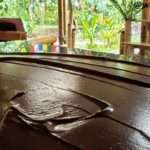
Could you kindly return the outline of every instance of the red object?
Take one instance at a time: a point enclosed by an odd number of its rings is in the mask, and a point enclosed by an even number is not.
[[[7,31],[19,31],[24,32],[25,31],[24,28],[23,24],[21,19],[17,18],[19,19],[15,18],[16,19],[12,18],[14,19],[10,18],[0,18],[0,24],[4,24],[3,25],[5,24],[7,26],[8,24],[8,26],[10,25],[14,25],[16,29],[17,30],[10,30],[8,27],[8,30],[5,29],[6,32]],[[0,30],[3,31],[2,29],[0,27]]]
[[[51,51],[52,53],[56,53],[56,45],[52,44],[51,47]]]
[[[30,52],[33,53],[35,52],[34,48],[35,47],[31,45],[29,49]]]
[[[4,41],[19,40],[25,40],[27,37],[27,35],[25,31],[24,30],[23,24],[21,20],[22,19],[17,19],[5,18],[1,18],[0,21],[0,41]]]

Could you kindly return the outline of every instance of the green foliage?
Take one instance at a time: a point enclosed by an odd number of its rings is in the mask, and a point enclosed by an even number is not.
[[[69,0],[70,8],[71,10],[73,5],[74,17],[81,35],[82,36],[78,38],[82,40],[87,44],[84,48],[109,50],[112,49],[118,49],[119,39],[119,32],[122,28],[124,19],[130,19],[134,20],[139,19],[140,14],[141,10],[140,8],[136,9],[134,3],[138,2],[143,0]],[[0,13],[1,17],[18,17],[22,19],[28,34],[32,34],[33,30],[35,30],[38,26],[43,25],[58,25],[58,17],[57,0],[0,0]]]
[[[142,0],[110,0],[115,8],[118,10],[125,20],[126,19],[136,20],[138,15],[137,14],[141,12],[142,9],[139,7],[140,8],[135,8],[135,5],[133,5],[137,2],[142,2]]]
[[[86,42],[86,46],[82,48],[92,49],[93,50],[98,49],[102,50],[103,49],[117,49],[118,44],[119,40],[118,38],[119,36],[119,31],[121,30],[122,26],[122,21],[121,16],[122,15],[118,14],[117,10],[113,8],[112,3],[111,4],[109,0],[102,1],[98,0],[86,0],[82,1],[80,0],[78,4],[79,5],[75,4],[75,1],[73,1],[74,11],[74,16],[83,39],[85,39],[84,42]]]
[[[81,13],[78,17],[80,19],[78,20],[80,25],[83,27],[82,34],[83,32],[83,38],[85,38],[89,39],[90,44],[93,44],[94,40],[94,39],[96,36],[96,35],[98,28],[98,23],[97,25],[98,19],[98,15],[95,14],[95,15],[90,14],[86,12]]]
[[[80,32],[86,43],[86,46],[83,48],[98,49],[102,49],[102,48],[107,50],[110,49],[118,49],[120,34],[119,32],[121,31],[124,25],[124,19],[128,19],[135,20],[139,19],[141,14],[141,8],[135,8],[135,3],[143,0],[76,0],[72,1],[74,8],[74,13],[75,19],[78,25],[78,30],[79,28]]]
[[[26,41],[14,41],[16,42],[12,41],[7,41],[9,42],[0,42],[0,53],[13,53],[18,52],[16,53],[25,52],[29,52],[30,48],[30,46],[28,42]]]
[[[32,33],[33,29],[37,26],[35,25],[46,24],[56,25],[58,21],[57,8],[57,1],[55,0],[1,0],[0,5],[0,13],[1,17],[6,17],[21,18],[23,21],[26,29],[28,33]]]

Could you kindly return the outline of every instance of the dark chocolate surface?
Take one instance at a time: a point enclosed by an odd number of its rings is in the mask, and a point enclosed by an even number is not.
[[[51,132],[39,127],[31,127],[14,117],[8,116],[4,126],[0,134],[0,148],[3,150],[8,150],[12,149],[16,150],[23,149],[27,150],[34,149],[72,150],[72,149],[95,150],[125,150],[129,149],[138,150],[146,150],[150,149],[150,121],[149,117],[150,107],[150,68],[144,65],[139,66],[135,64],[125,63],[121,62],[99,59],[94,60],[89,58],[74,58],[59,56],[8,56],[4,56],[0,58],[0,86],[1,92],[2,98],[8,100],[11,95],[13,90],[26,91],[25,95],[21,96],[14,100],[15,103],[19,103],[21,107],[28,113],[43,114],[54,112],[58,110],[59,114],[59,107],[62,103],[70,106],[72,105],[79,106],[93,113],[99,108],[93,101],[89,101],[87,97],[79,94],[80,93],[108,102],[113,106],[114,110],[111,115],[99,116],[86,120],[76,121],[69,123],[60,123],[53,127],[57,131],[63,131],[61,132]],[[67,117],[78,115],[84,116],[89,115],[85,111],[75,108],[67,107]],[[9,94],[2,94],[7,90]]]

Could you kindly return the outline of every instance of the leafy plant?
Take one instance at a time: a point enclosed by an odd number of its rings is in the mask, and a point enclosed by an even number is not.
[[[118,10],[125,20],[129,20],[128,19],[132,20],[136,20],[137,18],[137,13],[138,15],[141,11],[141,8],[139,7],[140,8],[135,8],[135,5],[133,5],[137,2],[139,2],[139,0],[110,0],[115,8]],[[141,1],[142,3],[142,0]]]
[[[118,29],[122,28],[121,27],[121,25],[119,25],[117,26],[114,21],[114,18],[110,18],[106,17],[105,16],[104,21],[103,20],[100,24],[101,29],[99,33],[99,38],[100,36],[101,41],[103,41],[104,45],[107,47],[111,48],[111,46],[116,44],[118,41],[118,34],[119,36],[118,32],[119,34]]]
[[[20,18],[22,19],[26,29],[29,34],[32,33],[33,29],[38,25],[43,24],[52,24],[56,25],[58,21],[57,8],[57,1],[51,0],[10,0],[1,0],[0,3],[0,13],[1,17],[5,17]]]
[[[94,39],[96,36],[97,31],[98,27],[98,23],[97,25],[98,19],[98,15],[94,14],[96,15],[91,15],[86,12],[85,12],[81,14],[80,17],[80,23],[83,28],[82,33],[83,33],[83,37],[89,39],[89,43],[92,45],[94,41]]]
[[[141,10],[140,8],[135,8],[135,2],[140,1],[142,2],[142,0],[68,0],[72,3],[74,14],[75,19],[78,25],[79,32],[82,36],[77,39],[84,41],[85,48],[95,49],[101,47],[101,43],[104,50],[112,49],[118,45],[119,38],[118,33],[122,28],[123,24],[123,18],[124,20],[128,19],[135,20],[139,19],[139,17]],[[1,17],[8,17],[21,18],[29,35],[30,35],[37,26],[42,25],[58,25],[58,17],[57,0],[0,0],[0,13]]]

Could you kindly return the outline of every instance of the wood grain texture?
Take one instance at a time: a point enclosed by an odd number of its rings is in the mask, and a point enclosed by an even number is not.
[[[150,136],[150,128],[149,130],[150,122],[149,116],[150,108],[150,69],[144,66],[140,66],[133,64],[129,64],[118,62],[114,62],[107,60],[103,61],[103,60],[82,59],[56,56],[29,57],[25,60],[24,56],[19,59],[13,56],[7,60],[1,59],[0,66],[0,88],[7,87],[20,90],[27,90],[31,91],[33,89],[53,86],[87,94],[106,101],[112,104],[114,111],[111,116],[100,118],[98,117],[90,120],[83,125],[63,133],[56,133],[59,137],[66,141],[69,141],[70,145],[59,141],[61,143],[56,144],[58,139],[47,135],[43,135],[43,131],[39,132],[40,131],[31,130],[31,128],[25,127],[10,120],[9,119],[0,137],[0,147],[7,150],[11,149],[9,145],[16,150],[19,150],[24,143],[25,137],[29,139],[25,145],[25,149],[31,150],[31,145],[36,146],[35,142],[38,142],[38,149],[46,148],[52,144],[54,150],[65,149],[69,150],[73,149],[94,150],[100,150],[98,149],[107,150],[109,149],[114,150],[125,150],[129,149],[138,150],[146,150],[150,149],[150,140],[139,131],[145,132],[149,138]],[[54,95],[50,90],[48,94],[42,94],[46,97],[53,97],[53,101],[60,94],[59,90],[57,90],[58,94]],[[71,99],[69,95],[64,93],[60,96],[62,100]],[[33,105],[36,101],[36,96],[28,96],[28,101],[33,100]],[[81,98],[75,96],[74,99],[80,103]],[[19,139],[20,144],[16,144],[16,139]],[[115,76],[115,78],[111,78],[110,76]],[[12,133],[8,139],[7,136]],[[48,103],[51,103],[50,98]],[[132,80],[136,82],[129,82]],[[11,136],[15,134],[15,137]],[[71,146],[73,145],[78,147]]]

